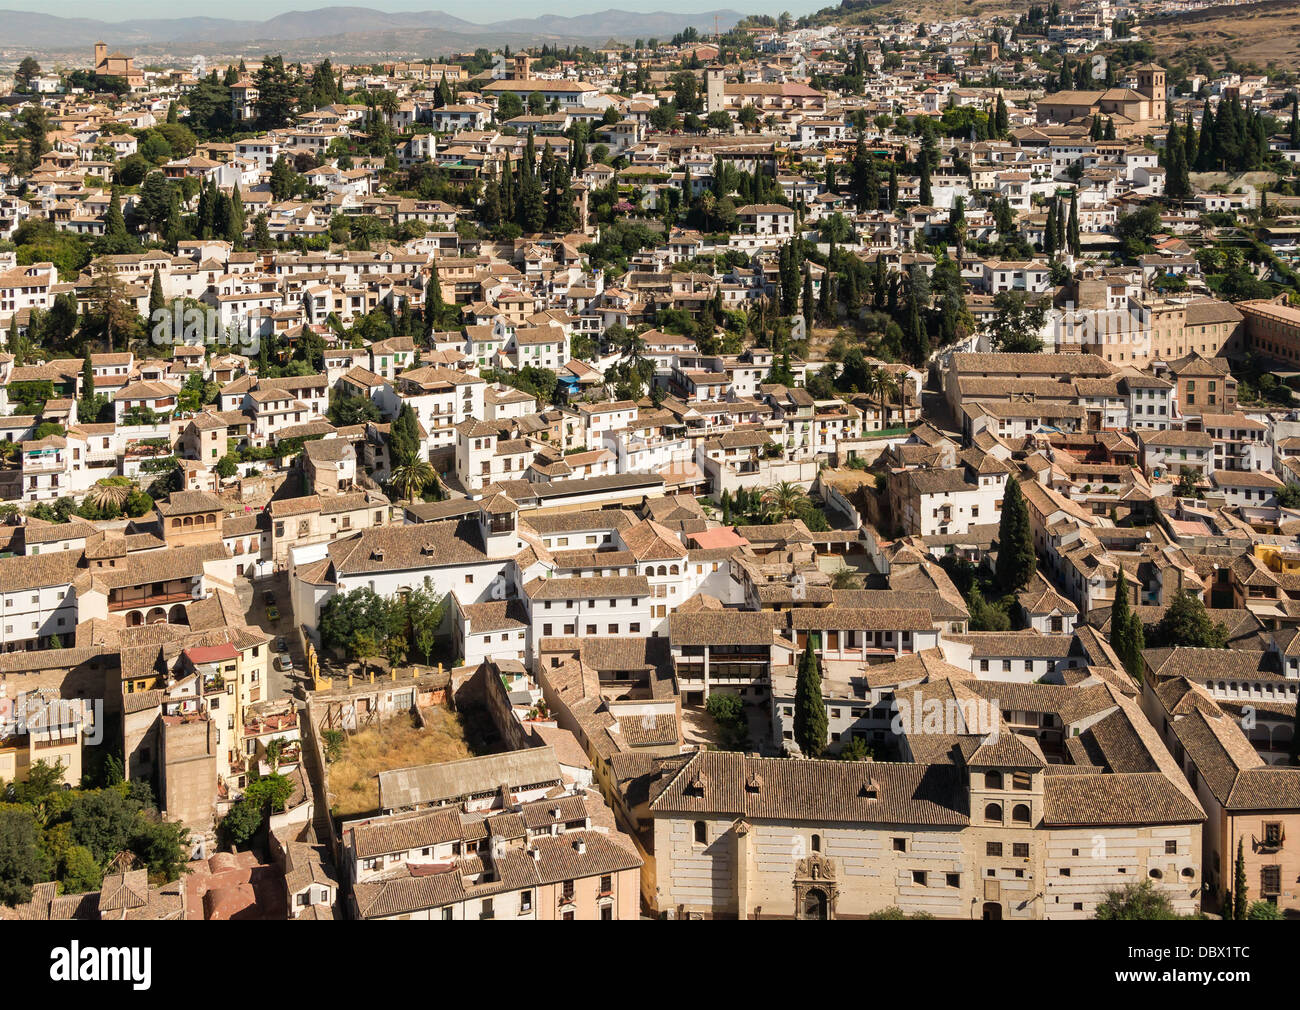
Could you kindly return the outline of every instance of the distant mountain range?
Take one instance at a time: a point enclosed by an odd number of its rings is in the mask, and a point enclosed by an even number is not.
[[[368,49],[414,48],[437,52],[482,45],[516,44],[525,39],[550,42],[585,42],[657,37],[666,39],[689,26],[712,32],[716,22],[725,31],[743,17],[733,9],[694,13],[642,13],[614,10],[569,17],[551,14],[479,25],[440,11],[388,13],[367,8],[341,6],[289,12],[261,21],[225,19],[199,16],[164,19],[131,19],[115,22],[0,9],[0,48],[22,47],[64,53],[104,40],[113,49],[176,47],[184,45],[207,48],[236,46],[247,50],[277,46],[291,56],[291,49],[354,51]]]

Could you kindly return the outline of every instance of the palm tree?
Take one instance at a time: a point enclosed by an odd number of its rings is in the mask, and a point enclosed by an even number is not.
[[[646,344],[641,335],[632,330],[624,328],[621,333],[616,334],[613,345],[619,352],[621,360],[634,368],[644,357],[646,350]]]
[[[879,428],[884,429],[884,412],[880,385],[883,374],[883,370],[879,366],[871,365],[863,378],[863,392],[869,400],[874,399],[881,403]]]
[[[132,492],[132,485],[128,482],[118,482],[113,478],[104,478],[94,484],[88,491],[86,495],[86,501],[102,511],[113,509],[121,510]]]
[[[762,493],[761,502],[769,518],[779,521],[790,518],[797,518],[804,514],[811,504],[806,491],[800,485],[787,481],[782,481],[765,489]]]
[[[899,385],[894,375],[888,370],[882,367],[877,370],[875,385],[881,404],[881,430],[888,429],[888,405],[899,393]]]
[[[438,478],[430,462],[421,458],[415,458],[408,463],[395,468],[392,473],[391,484],[408,500],[413,501],[415,497],[421,494],[426,487]]]

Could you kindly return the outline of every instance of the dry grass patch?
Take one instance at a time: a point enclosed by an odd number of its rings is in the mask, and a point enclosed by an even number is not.
[[[466,740],[464,728],[457,714],[444,707],[423,710],[426,728],[419,728],[413,715],[347,735],[340,758],[327,766],[329,804],[337,816],[349,817],[378,811],[378,776],[380,772],[399,768],[452,761],[474,756]]]

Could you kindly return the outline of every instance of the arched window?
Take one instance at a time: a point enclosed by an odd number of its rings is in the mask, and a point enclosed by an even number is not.
[[[1018,804],[1013,808],[1012,815],[1012,821],[1018,823],[1031,823],[1031,811],[1029,806],[1025,804]]]
[[[182,525],[182,520],[178,517],[174,517],[171,522],[172,529],[179,529]]]
[[[985,778],[985,785],[987,789],[994,790],[1001,790],[1003,787],[1003,778],[1001,773],[997,771],[991,771],[986,773]]]
[[[698,821],[694,823],[694,840],[696,844],[707,844],[707,824],[703,821]]]
[[[675,564],[670,567],[669,571],[671,575],[679,575],[679,566]]]
[[[191,516],[186,516],[183,520],[183,527],[187,528],[193,526],[193,520]]]
[[[659,565],[656,574],[659,576],[663,576],[667,575],[667,568],[663,565]]]
[[[986,821],[1001,823],[1003,819],[1002,805],[995,803],[986,804],[984,815]]]
[[[813,834],[811,837],[811,852],[821,852],[822,850],[821,846],[822,844],[821,836],[818,834]]]

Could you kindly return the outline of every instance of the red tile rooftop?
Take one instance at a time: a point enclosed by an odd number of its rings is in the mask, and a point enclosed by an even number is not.
[[[736,533],[734,527],[719,527],[714,529],[688,535],[691,542],[700,549],[712,549],[746,545],[750,542]]]

